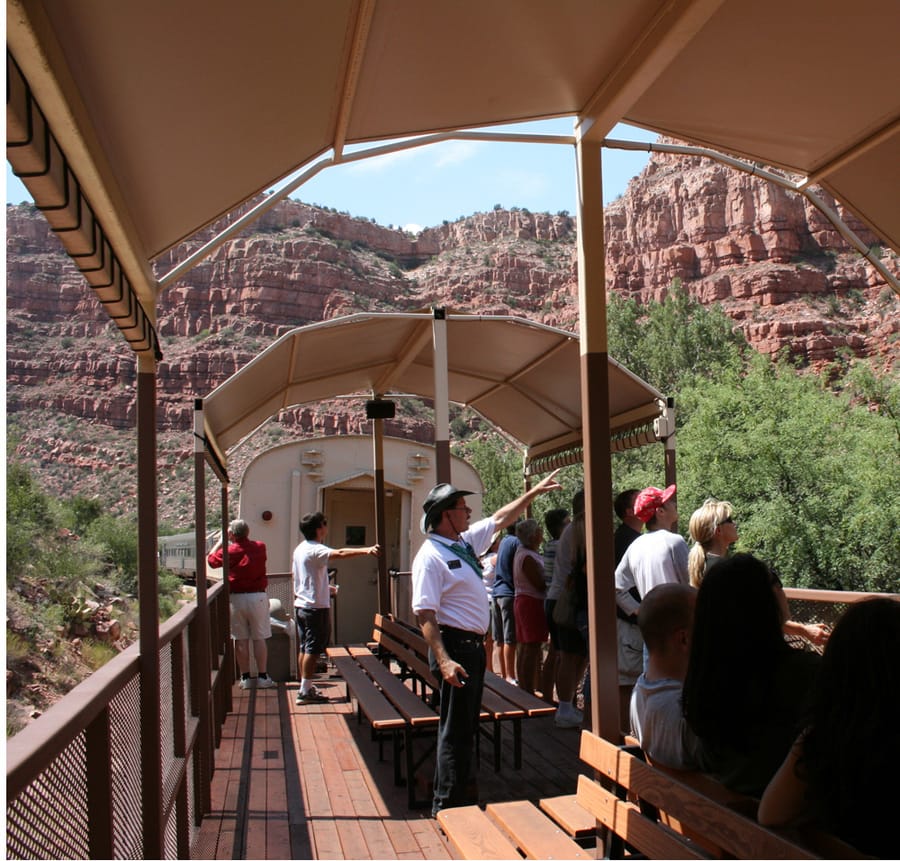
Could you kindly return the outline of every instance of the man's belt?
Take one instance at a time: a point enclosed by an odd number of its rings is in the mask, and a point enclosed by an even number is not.
[[[485,636],[486,635],[446,625],[440,625],[439,628],[443,638],[450,640],[459,645],[483,645]]]

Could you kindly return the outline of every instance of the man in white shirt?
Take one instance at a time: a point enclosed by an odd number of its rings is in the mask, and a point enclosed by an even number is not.
[[[328,701],[313,684],[319,655],[325,650],[330,636],[330,600],[333,588],[328,583],[328,563],[341,559],[367,555],[379,556],[381,546],[331,548],[324,544],[327,533],[327,520],[321,512],[304,515],[300,522],[300,530],[304,537],[293,553],[292,568],[295,613],[298,630],[299,647],[298,664],[301,680],[301,686],[296,698],[296,704]]]
[[[466,794],[470,776],[472,755],[480,711],[486,662],[483,640],[491,618],[479,558],[490,546],[494,533],[514,522],[536,496],[559,489],[555,471],[534,487],[490,516],[470,525],[471,510],[463,498],[472,494],[445,483],[436,485],[425,498],[421,528],[428,537],[416,555],[412,568],[412,607],[428,646],[432,671],[440,681],[440,707],[432,813],[468,802]]]
[[[627,617],[636,617],[641,598],[655,586],[669,582],[689,584],[688,565],[689,549],[684,539],[674,530],[678,517],[676,498],[676,486],[672,484],[664,490],[653,487],[644,488],[634,501],[634,515],[646,525],[646,530],[629,545],[615,571],[616,601]]]

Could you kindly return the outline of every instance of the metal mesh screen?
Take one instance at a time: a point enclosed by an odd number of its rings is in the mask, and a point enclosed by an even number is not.
[[[195,770],[196,748],[194,748],[187,764],[186,775],[187,773],[187,796],[188,820],[190,831],[190,843],[191,847],[195,847],[199,832],[199,827],[195,825],[196,806],[195,801],[196,784],[195,777]]]
[[[269,575],[267,589],[267,594],[269,599],[276,599],[280,601],[284,612],[290,616],[293,611],[293,587],[291,575],[287,574],[282,575]]]
[[[843,602],[829,602],[799,598],[788,598],[788,604],[792,620],[806,624],[822,623],[832,628],[850,604]],[[787,637],[792,646],[802,648],[820,653],[824,652],[824,646],[815,646],[803,637]]]
[[[110,703],[111,746],[112,754],[111,768],[113,788],[114,858],[143,858],[140,734],[140,683],[138,677],[134,677]]]
[[[166,827],[164,837],[164,857],[167,859],[177,859],[179,856],[178,850],[177,827],[177,817],[174,811],[173,811],[166,823]]]
[[[87,858],[89,854],[89,839],[87,805],[86,751],[84,734],[79,734],[48,768],[7,806],[7,858]]]
[[[160,692],[161,752],[162,772],[165,780],[171,771],[174,759],[174,720],[184,720],[183,714],[177,717],[173,715],[173,694],[172,685],[173,681],[171,661],[172,657],[171,643],[160,649]],[[170,787],[166,786],[164,790],[164,799],[168,797],[167,791]]]

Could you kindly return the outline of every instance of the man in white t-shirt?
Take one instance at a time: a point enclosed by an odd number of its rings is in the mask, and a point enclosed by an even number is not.
[[[380,546],[332,548],[324,544],[327,533],[327,520],[321,512],[304,515],[300,522],[300,530],[305,540],[298,545],[293,553],[292,568],[295,613],[298,630],[299,647],[298,664],[301,680],[301,686],[296,698],[296,704],[328,701],[326,697],[318,691],[313,682],[319,655],[325,650],[330,636],[330,598],[335,587],[330,587],[328,581],[328,564],[336,560],[367,555],[379,556]]]
[[[615,571],[616,599],[618,605],[627,616],[636,618],[641,598],[655,586],[669,582],[689,584],[688,563],[689,550],[686,541],[674,530],[678,517],[676,498],[676,486],[672,484],[664,490],[653,487],[646,488],[639,493],[634,503],[634,515],[646,525],[646,530],[629,545]]]
[[[440,682],[440,707],[432,813],[436,815],[442,809],[466,803],[474,741],[480,712],[486,660],[483,640],[491,618],[479,558],[490,547],[494,533],[514,522],[536,496],[561,488],[553,472],[534,487],[490,516],[470,525],[471,510],[463,498],[472,494],[445,483],[436,485],[425,498],[421,528],[427,538],[417,553],[412,566],[412,607],[427,643],[432,670]]]

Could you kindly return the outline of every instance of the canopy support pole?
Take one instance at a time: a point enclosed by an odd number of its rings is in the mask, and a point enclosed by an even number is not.
[[[392,612],[387,564],[387,543],[385,513],[385,491],[383,433],[383,419],[373,416],[373,449],[375,496],[375,518],[376,542],[381,548],[381,554],[377,557],[378,579],[378,612],[384,616]],[[376,401],[381,398],[381,393],[375,393],[374,397]]]
[[[197,608],[197,625],[191,627],[190,653],[192,686],[191,697],[191,713],[198,717],[197,764],[200,779],[195,781],[197,796],[195,800],[195,824],[199,824],[203,815],[211,810],[211,782],[214,763],[214,754],[211,691],[211,680],[214,667],[211,659],[209,607],[207,597],[206,556],[206,504],[205,471],[206,457],[204,440],[203,398],[196,398],[194,404],[194,458],[195,532],[195,581]]]
[[[586,554],[588,577],[589,664],[591,675],[591,725],[594,733],[618,744],[621,737],[619,708],[614,576],[612,491],[610,441],[608,351],[601,168],[601,143],[580,139],[576,147],[578,216],[578,276],[581,372],[581,392],[584,450]]]
[[[451,483],[449,432],[449,393],[446,309],[434,307],[433,312],[434,378],[435,449],[436,467],[436,483]]]

